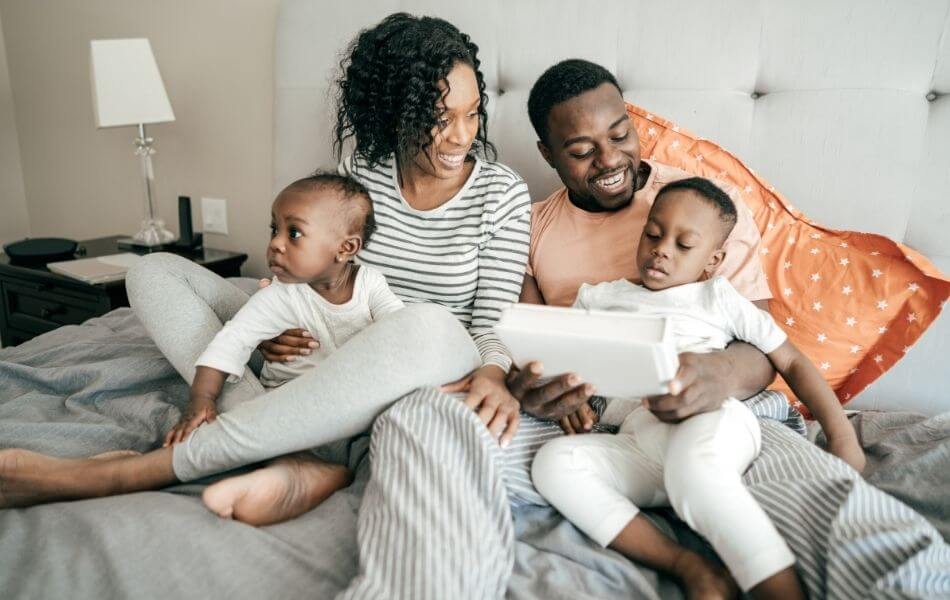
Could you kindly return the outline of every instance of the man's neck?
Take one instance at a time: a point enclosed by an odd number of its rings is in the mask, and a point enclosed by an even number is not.
[[[583,211],[592,213],[611,212],[617,211],[628,206],[634,202],[636,192],[642,189],[646,183],[651,173],[651,166],[645,161],[641,161],[638,168],[635,191],[629,203],[613,208],[605,208],[596,203],[592,198],[578,198],[568,189],[568,195],[569,201],[575,206]]]

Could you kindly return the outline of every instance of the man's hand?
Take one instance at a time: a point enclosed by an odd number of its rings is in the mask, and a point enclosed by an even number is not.
[[[693,415],[718,409],[730,395],[729,369],[722,352],[700,354],[684,353],[679,355],[679,368],[669,387],[669,393],[646,398],[643,403],[659,420],[670,423],[677,423]]]
[[[505,383],[505,372],[497,365],[485,365],[459,380],[442,386],[441,390],[446,393],[467,392],[464,404],[477,412],[479,418],[486,426],[493,437],[498,440],[502,448],[507,447],[517,431],[520,421],[520,407],[518,402],[509,391]]]
[[[577,412],[590,398],[595,392],[594,386],[582,383],[576,374],[570,373],[560,375],[541,385],[536,385],[543,373],[543,366],[538,362],[530,362],[522,369],[512,368],[508,376],[507,385],[512,395],[521,401],[522,409],[539,418],[557,420]]]
[[[319,347],[319,341],[313,338],[311,333],[299,328],[287,330],[275,338],[260,343],[258,347],[267,362],[289,362],[300,356],[309,355],[315,349]],[[259,279],[258,285],[261,290],[271,284],[271,279]]]
[[[217,413],[214,401],[192,399],[189,403],[184,413],[177,424],[166,434],[163,447],[166,447],[177,444],[184,440],[190,433],[205,423],[211,423],[216,419]]]
[[[589,432],[599,419],[597,414],[590,405],[589,403],[585,403],[575,412],[560,419],[559,423],[562,429],[569,435],[586,433]]]

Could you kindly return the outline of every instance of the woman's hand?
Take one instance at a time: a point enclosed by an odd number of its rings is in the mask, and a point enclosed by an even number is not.
[[[177,444],[184,440],[190,433],[205,423],[212,423],[216,418],[217,414],[215,402],[212,400],[206,400],[192,399],[189,403],[184,414],[176,425],[166,434],[163,447],[166,447]]]
[[[260,343],[258,347],[267,362],[288,362],[293,360],[297,357],[309,355],[315,349],[319,347],[319,341],[313,338],[311,333],[299,328],[287,330],[275,338]],[[260,279],[258,285],[262,289],[270,285],[271,279]]]
[[[589,403],[585,403],[575,412],[560,419],[559,423],[562,429],[569,435],[585,433],[589,432],[599,419],[597,414]]]
[[[485,365],[459,380],[442,386],[441,391],[448,393],[467,392],[464,404],[477,412],[479,418],[487,427],[491,435],[498,440],[502,447],[507,447],[517,431],[520,421],[520,404],[510,393],[505,383],[506,375],[502,369],[495,365]]]

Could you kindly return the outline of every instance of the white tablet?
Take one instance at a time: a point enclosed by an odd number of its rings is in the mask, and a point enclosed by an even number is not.
[[[667,392],[667,384],[676,375],[678,360],[670,324],[666,318],[640,316],[633,313],[554,307],[526,304],[515,304],[504,310],[495,330],[520,368],[530,361],[541,361],[546,376],[569,372],[577,373],[583,381],[595,385],[597,395],[612,397],[639,397]]]

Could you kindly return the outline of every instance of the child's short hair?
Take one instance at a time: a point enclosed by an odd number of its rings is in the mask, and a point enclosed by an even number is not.
[[[360,231],[364,248],[368,243],[370,238],[377,228],[372,201],[367,188],[353,177],[329,171],[318,170],[308,176],[293,182],[285,189],[306,192],[311,192],[324,188],[328,188],[340,194],[344,200],[348,202],[346,209],[351,231]]]
[[[737,209],[731,198],[723,190],[706,178],[698,177],[690,177],[666,184],[658,191],[654,203],[654,207],[664,194],[677,190],[688,190],[695,193],[709,204],[718,210],[723,227],[723,240],[729,236],[737,221]]]

